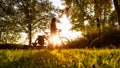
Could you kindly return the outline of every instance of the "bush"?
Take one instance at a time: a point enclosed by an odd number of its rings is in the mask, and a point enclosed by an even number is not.
[[[0,49],[23,49],[23,45],[15,44],[0,44]]]
[[[108,28],[110,29],[103,30],[102,32],[98,32],[96,31],[88,33],[84,35],[84,38],[78,38],[74,40],[71,40],[70,45],[69,43],[69,48],[87,48],[85,47],[94,48],[92,47],[99,48],[107,48],[105,47],[114,48],[118,47],[116,48],[120,47],[119,43],[120,45],[120,30],[112,29]]]
[[[119,47],[120,41],[120,30],[108,30],[103,32],[91,42],[90,47],[111,47],[109,48],[113,47],[111,48],[115,47]]]
[[[98,35],[98,32],[90,32],[92,33],[85,34],[84,37],[80,38],[82,37],[76,38],[78,39],[71,40],[71,42],[69,44],[69,48],[84,48],[89,47],[90,43],[97,37],[98,37],[99,33]]]

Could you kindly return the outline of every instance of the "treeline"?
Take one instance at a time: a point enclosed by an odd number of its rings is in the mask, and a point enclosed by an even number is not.
[[[44,46],[45,47],[39,46],[32,46],[19,44],[9,44],[5,43],[7,44],[0,44],[0,49],[40,49],[47,48]]]
[[[74,40],[69,40],[71,41],[67,44],[69,45],[66,45],[68,49],[71,48],[120,48],[120,30],[114,29],[105,29],[104,31],[100,32],[91,32],[84,35],[83,35],[82,39],[81,37]],[[40,46],[36,47],[26,45],[14,44],[0,44],[0,49],[41,49],[41,47]]]
[[[0,49],[28,49],[31,48],[27,45],[14,44],[0,44]]]

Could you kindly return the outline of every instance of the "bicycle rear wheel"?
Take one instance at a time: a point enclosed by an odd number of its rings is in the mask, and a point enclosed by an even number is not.
[[[44,46],[46,49],[49,45],[49,41],[48,38],[45,37],[44,40]]]

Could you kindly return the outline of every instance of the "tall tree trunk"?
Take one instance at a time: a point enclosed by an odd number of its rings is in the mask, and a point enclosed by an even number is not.
[[[26,4],[28,4],[26,5],[28,6],[24,5],[26,17],[28,24],[28,36],[29,42],[29,46],[31,46],[32,38],[32,29],[31,22],[31,18],[30,11],[28,7],[29,5],[28,0]]]
[[[117,13],[119,25],[120,27],[120,8],[119,1],[117,0],[113,0],[114,5],[116,13]]]
[[[94,4],[94,9],[96,21],[97,25],[96,25],[99,32],[100,33],[101,32],[100,25],[101,27],[100,18],[101,13],[100,15],[101,12],[102,11],[97,9],[99,8],[100,9],[99,3],[99,0],[94,0],[95,6]]]
[[[1,42],[2,44],[1,39],[2,41],[1,36],[2,38],[1,34],[2,32],[0,30],[0,44]]]
[[[28,35],[29,33],[29,46],[31,46],[32,38],[32,34],[31,23],[29,21],[29,27],[28,25],[29,31]]]

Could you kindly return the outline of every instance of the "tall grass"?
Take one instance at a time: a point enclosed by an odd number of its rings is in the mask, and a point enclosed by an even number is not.
[[[102,68],[119,68],[120,66],[120,49],[114,49],[110,50],[108,49],[102,50],[104,49],[99,50],[93,49],[95,50],[81,49],[63,49],[59,50],[55,49],[57,50],[0,50],[0,68],[93,68],[94,66],[98,66]]]

